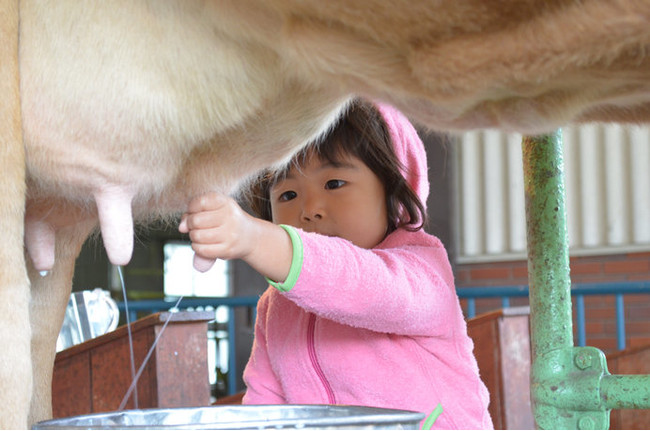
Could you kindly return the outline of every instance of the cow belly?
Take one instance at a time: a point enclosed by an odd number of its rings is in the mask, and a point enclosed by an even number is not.
[[[278,81],[278,61],[273,52],[246,41],[235,41],[223,34],[197,2],[77,2],[68,1],[28,2],[21,5],[21,92],[29,177],[50,194],[60,195],[73,199],[88,199],[105,185],[124,187],[131,193],[147,196],[160,192],[174,179],[193,150],[228,129],[242,124],[260,109],[263,101],[276,98],[279,88],[269,83]]]
[[[53,265],[55,223],[42,216],[46,212],[31,211],[42,199],[63,201],[97,214],[110,261],[121,266],[129,262],[132,250],[133,215],[145,217],[182,210],[188,198],[208,190],[231,192],[243,178],[260,168],[287,158],[293,151],[323,131],[342,107],[346,98],[312,84],[304,84],[288,77],[277,55],[268,46],[243,36],[229,34],[223,30],[222,21],[227,18],[227,7],[217,17],[204,2],[124,1],[78,3],[69,0],[45,2],[24,2],[21,7],[21,40],[20,51],[22,111],[30,201],[26,222],[26,243],[37,269],[48,270]],[[65,224],[65,214],[56,222]]]

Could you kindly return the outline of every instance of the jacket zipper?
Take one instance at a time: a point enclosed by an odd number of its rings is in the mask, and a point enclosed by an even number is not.
[[[329,404],[336,404],[334,393],[318,361],[315,349],[315,330],[316,316],[312,313],[309,317],[307,336],[307,341],[308,351],[311,363],[327,394]]]

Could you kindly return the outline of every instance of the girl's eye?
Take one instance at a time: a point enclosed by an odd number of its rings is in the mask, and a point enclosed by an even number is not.
[[[284,202],[289,201],[297,197],[297,193],[293,191],[287,191],[280,194],[280,195],[278,198],[279,201]]]
[[[345,181],[343,180],[333,179],[326,182],[325,189],[336,189],[342,187],[345,183]]]

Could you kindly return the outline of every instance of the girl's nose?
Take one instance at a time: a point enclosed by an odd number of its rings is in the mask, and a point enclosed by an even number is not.
[[[313,213],[303,212],[302,216],[302,220],[308,222],[322,219],[322,215],[321,214],[317,212]]]
[[[322,219],[325,214],[324,208],[318,199],[310,198],[312,199],[307,199],[303,202],[302,209],[301,217],[302,221],[310,222]]]

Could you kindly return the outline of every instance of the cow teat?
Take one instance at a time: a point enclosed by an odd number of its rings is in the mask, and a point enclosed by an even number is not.
[[[105,248],[109,259],[112,264],[122,266],[128,264],[132,256],[133,248],[133,229],[132,202],[134,193],[124,188],[117,186],[107,186],[94,193],[97,208],[101,232]]]

